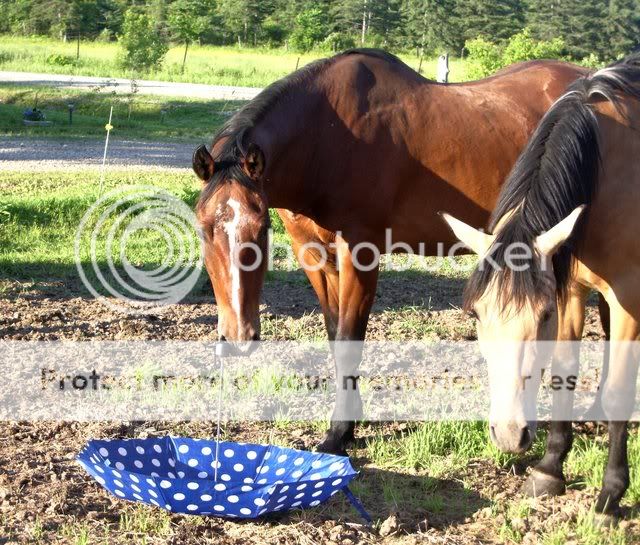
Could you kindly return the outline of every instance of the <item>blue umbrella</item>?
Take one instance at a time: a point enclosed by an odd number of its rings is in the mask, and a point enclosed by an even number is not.
[[[268,513],[315,507],[342,490],[367,522],[371,520],[360,503],[347,488],[349,483],[357,474],[347,457],[274,446],[172,437],[114,440],[91,440],[78,456],[78,460],[90,475],[108,491],[120,498],[154,505],[178,513],[210,515],[238,518],[255,518]]]

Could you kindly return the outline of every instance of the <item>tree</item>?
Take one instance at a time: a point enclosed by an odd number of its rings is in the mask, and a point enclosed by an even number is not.
[[[605,24],[608,45],[611,53],[605,57],[618,57],[629,53],[640,44],[640,4],[634,0],[609,0],[608,5],[608,15]]]
[[[606,3],[602,0],[582,0],[578,2],[568,2],[565,7],[567,25],[560,36],[565,39],[570,54],[574,57],[580,59],[595,53],[602,59],[608,54],[606,45],[607,39],[605,26],[606,14]]]
[[[561,36],[565,33],[564,30],[568,24],[568,13],[564,3],[557,0],[529,0],[528,8],[526,18],[527,27],[531,30],[533,36],[539,40],[549,40]]]
[[[217,8],[218,13],[224,22],[225,27],[236,37],[239,43],[247,43],[249,39],[249,35],[253,33],[253,39],[254,45],[257,45],[258,38],[262,32],[261,26],[266,17],[270,15],[274,9],[274,4],[272,0],[219,0]]]
[[[504,41],[524,27],[524,6],[522,0],[458,0],[456,10],[460,18],[464,23],[464,39],[471,39],[482,37],[494,42]]]
[[[370,0],[368,4],[369,11],[368,24],[366,30],[365,42],[370,43],[376,47],[393,48],[397,44],[402,43],[400,29],[403,22],[401,0],[392,0],[380,1]]]
[[[119,40],[124,52],[120,59],[122,66],[130,69],[144,71],[159,67],[168,49],[167,43],[163,36],[157,33],[151,20],[147,14],[135,8],[131,8],[125,12],[122,35]]]
[[[290,38],[290,42],[293,48],[301,52],[306,52],[310,50],[326,36],[326,19],[325,14],[321,8],[314,7],[300,13],[296,18],[296,26]]]
[[[404,17],[408,35],[407,39],[408,45],[418,48],[431,54],[444,50],[459,52],[465,44],[464,29],[458,11],[458,0],[408,0],[404,6]]]
[[[563,1],[555,0],[530,0],[527,21],[535,38],[545,40],[556,38],[563,38],[571,58],[582,59],[592,54],[602,58],[610,55],[607,45],[607,0],[567,0]]]
[[[341,35],[349,35],[353,36],[358,35],[358,40],[362,43],[363,38],[366,33],[367,7],[366,0],[340,0],[342,1],[332,3],[328,12],[331,30]]]
[[[210,10],[212,2],[205,0],[175,0],[169,7],[168,11],[167,22],[172,36],[185,44],[185,48],[181,71],[184,72],[188,49],[190,43],[198,39],[201,34],[206,30],[210,22]]]

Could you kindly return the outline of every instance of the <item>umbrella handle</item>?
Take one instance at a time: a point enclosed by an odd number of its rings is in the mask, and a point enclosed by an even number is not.
[[[344,487],[343,491],[345,495],[352,505],[366,522],[369,527],[372,523],[372,519],[360,501],[351,491],[348,487]]]
[[[224,348],[220,342],[215,344],[214,355],[214,366],[218,359],[219,361],[219,381],[218,396],[217,419],[216,441],[214,475],[214,482],[217,482],[219,459],[220,432],[221,422],[222,397],[223,391],[223,361]]]

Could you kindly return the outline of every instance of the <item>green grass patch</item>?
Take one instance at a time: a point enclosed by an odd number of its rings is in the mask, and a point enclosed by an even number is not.
[[[485,423],[476,422],[443,421],[422,423],[391,438],[381,433],[368,440],[366,448],[368,456],[376,466],[387,468],[409,468],[419,470],[428,470],[431,476],[446,475],[461,467],[471,458],[478,457],[486,451],[489,439],[487,435]]]
[[[132,505],[128,505],[124,508],[119,520],[118,530],[123,533],[141,538],[157,538],[168,537],[171,533],[171,516],[169,512],[145,505],[137,504]]]
[[[74,259],[74,244],[76,231],[85,213],[98,197],[98,170],[79,173],[50,172],[26,175],[22,173],[0,172],[0,211],[0,276],[4,278],[41,280],[45,279],[68,280],[77,277]],[[105,178],[105,192],[127,185],[148,184],[167,190],[192,206],[198,195],[198,185],[195,175],[171,173],[110,172]],[[151,267],[159,264],[161,249],[157,238],[150,233],[147,238],[138,239],[126,256],[133,262],[145,262]]]
[[[597,489],[601,488],[608,456],[608,440],[606,427],[599,425],[597,434],[595,438],[588,438],[581,435],[577,435],[566,462],[565,469],[568,478],[576,480],[574,485]],[[630,485],[624,497],[624,502],[633,505],[640,503],[640,472],[633,470],[640,465],[640,428],[634,426],[630,431],[627,445],[630,470]]]
[[[598,526],[594,509],[588,510],[584,509],[578,516],[575,522],[567,522],[562,524],[555,530],[542,535],[540,541],[541,545],[564,545],[568,543],[574,543],[582,545],[623,545],[635,543],[630,536],[628,537],[624,529],[620,528],[603,528]]]
[[[76,43],[46,38],[29,38],[2,36],[0,40],[0,70],[37,72],[106,77],[154,79],[168,81],[254,87],[263,87],[314,60],[329,55],[321,52],[302,55],[282,49],[273,49],[203,46],[194,45],[190,47],[184,74],[181,70],[182,56],[184,52],[183,46],[175,46],[170,49],[160,70],[143,75],[122,69],[115,60],[120,49],[116,43],[82,42],[80,48],[80,58],[76,60]],[[466,61],[451,60],[451,81],[462,81],[466,80]],[[435,78],[437,60],[430,59],[423,62],[422,71],[425,77]],[[414,55],[401,55],[402,59],[414,69],[419,68],[419,59]]]
[[[42,173],[0,172],[0,279],[43,281],[51,280],[66,281],[78,280],[74,246],[78,228],[84,215],[98,198],[99,170],[89,170],[82,172],[46,172]],[[192,173],[133,171],[111,171],[105,176],[104,193],[134,185],[149,185],[169,192],[193,209],[199,193],[200,183]],[[125,255],[131,263],[149,270],[160,266],[167,253],[166,241],[154,230],[141,230],[127,242]],[[274,220],[275,239],[282,243],[287,241],[280,224]],[[97,255],[101,268],[106,266],[107,253],[99,243]],[[100,232],[105,234],[114,225],[117,214],[112,214]],[[111,256],[118,267],[121,263],[118,246],[114,245]],[[91,268],[88,252],[81,251],[82,261],[86,271]],[[115,230],[115,241],[123,234],[124,224]],[[198,244],[194,230],[192,243]],[[139,215],[147,209],[141,208]]]
[[[118,94],[68,89],[2,84],[0,88],[0,134],[8,136],[39,136],[73,138],[83,137],[104,138],[106,134],[105,126],[109,118],[110,108],[113,107],[113,135],[122,138],[157,140],[167,139],[206,142],[210,141],[217,130],[244,103],[236,101],[210,101],[194,99],[182,99],[136,94]],[[51,125],[45,126],[23,126],[23,110],[36,107],[43,111]],[[73,124],[69,123],[68,103],[74,103]]]

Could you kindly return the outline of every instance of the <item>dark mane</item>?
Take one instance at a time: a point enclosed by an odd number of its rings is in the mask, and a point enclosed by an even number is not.
[[[202,190],[197,207],[201,208],[224,180],[233,179],[249,187],[254,187],[253,183],[240,166],[240,162],[246,151],[246,136],[264,117],[292,88],[305,83],[345,56],[349,56],[358,54],[376,58],[395,64],[404,64],[398,57],[382,50],[365,48],[348,50],[331,57],[318,60],[307,65],[268,86],[252,100],[244,106],[228,121],[222,127],[214,137],[210,150],[221,140],[225,141],[214,157],[216,165],[213,177]]]
[[[517,161],[503,188],[491,218],[489,229],[494,232],[499,223],[508,213],[512,214],[500,228],[488,256],[501,268],[497,270],[485,258],[471,276],[465,291],[465,306],[470,309],[492,282],[496,282],[502,309],[509,301],[520,308],[541,294],[543,275],[537,259],[532,259],[524,270],[511,270],[506,266],[508,248],[515,243],[524,244],[533,252],[536,237],[554,226],[582,204],[590,205],[595,195],[600,167],[599,129],[597,118],[589,102],[594,96],[610,101],[621,111],[622,95],[628,95],[640,100],[640,53],[635,53],[609,66],[575,81],[545,115]],[[553,257],[558,296],[561,301],[566,298],[571,273],[572,257],[576,250],[580,230],[579,225],[570,240]]]

